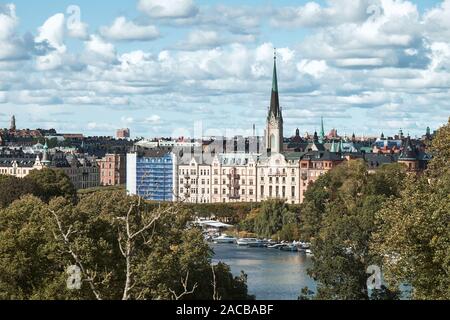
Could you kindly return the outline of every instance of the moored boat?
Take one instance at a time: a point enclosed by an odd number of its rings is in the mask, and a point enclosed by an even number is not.
[[[286,251],[297,252],[298,250],[297,246],[293,244],[285,244],[280,247],[281,252],[282,251]]]
[[[231,236],[226,235],[222,235],[213,239],[213,242],[219,244],[229,244],[236,243],[236,238]]]
[[[255,245],[257,244],[259,240],[255,238],[241,238],[237,240],[237,244],[240,246],[249,246],[254,244]]]

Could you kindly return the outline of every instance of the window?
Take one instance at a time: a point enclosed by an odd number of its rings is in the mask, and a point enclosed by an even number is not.
[[[295,197],[296,192],[296,188],[294,185],[291,189],[291,197]]]

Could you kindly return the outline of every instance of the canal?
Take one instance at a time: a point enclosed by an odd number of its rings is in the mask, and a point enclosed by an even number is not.
[[[255,295],[257,300],[296,300],[300,294],[302,288],[307,286],[314,292],[316,288],[314,280],[307,275],[307,269],[312,266],[311,258],[302,253],[281,251],[274,249],[241,247],[231,244],[210,244],[216,254],[213,259],[213,263],[223,262],[229,265],[233,274],[238,276],[242,270],[248,275],[248,286],[249,294]]]

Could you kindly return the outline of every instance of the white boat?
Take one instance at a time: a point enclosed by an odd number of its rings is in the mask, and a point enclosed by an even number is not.
[[[284,244],[276,243],[278,244],[268,245],[268,248],[272,249],[276,249],[278,250],[282,247],[286,245]]]
[[[306,249],[305,252],[306,254],[312,256],[313,254],[311,249]]]
[[[225,244],[236,243],[236,238],[231,236],[226,235],[222,235],[213,239],[213,242],[219,244]]]
[[[280,247],[281,252],[282,251],[286,251],[297,252],[298,250],[297,246],[293,244],[285,244]]]
[[[237,240],[237,244],[240,246],[248,246],[252,244],[257,244],[259,240],[255,238],[241,238]]]

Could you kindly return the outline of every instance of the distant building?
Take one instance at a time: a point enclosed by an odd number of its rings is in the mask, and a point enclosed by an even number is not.
[[[13,176],[21,178],[25,177],[33,170],[40,170],[47,168],[57,170],[62,170],[70,179],[76,189],[84,189],[98,187],[100,183],[99,169],[95,159],[87,157],[77,157],[73,155],[66,155],[60,152],[50,153],[46,143],[42,149],[42,153],[37,155],[25,153],[21,150],[2,149],[0,153],[0,174]]]
[[[176,156],[168,149],[161,149],[159,150],[143,150],[127,154],[127,162],[126,185],[128,194],[140,196],[147,200],[160,201],[176,201],[176,184],[178,179],[176,172]]]
[[[130,130],[129,128],[125,128],[123,129],[118,129],[116,132],[116,138],[119,139],[126,139],[130,138]]]
[[[407,168],[409,172],[419,172],[425,170],[429,161],[431,160],[431,156],[421,151],[417,146],[413,144],[411,139],[409,135],[408,135],[404,142],[403,147],[402,145],[402,150],[398,159],[398,162],[404,164]]]
[[[14,131],[12,132],[16,131],[16,120],[14,115],[12,115],[11,120],[10,127],[10,131]]]
[[[122,154],[106,154],[106,156],[98,161],[100,173],[100,184],[103,186],[112,186],[121,185],[126,183],[126,155]]]
[[[83,134],[62,134],[63,138],[66,140],[83,140],[84,136]]]

